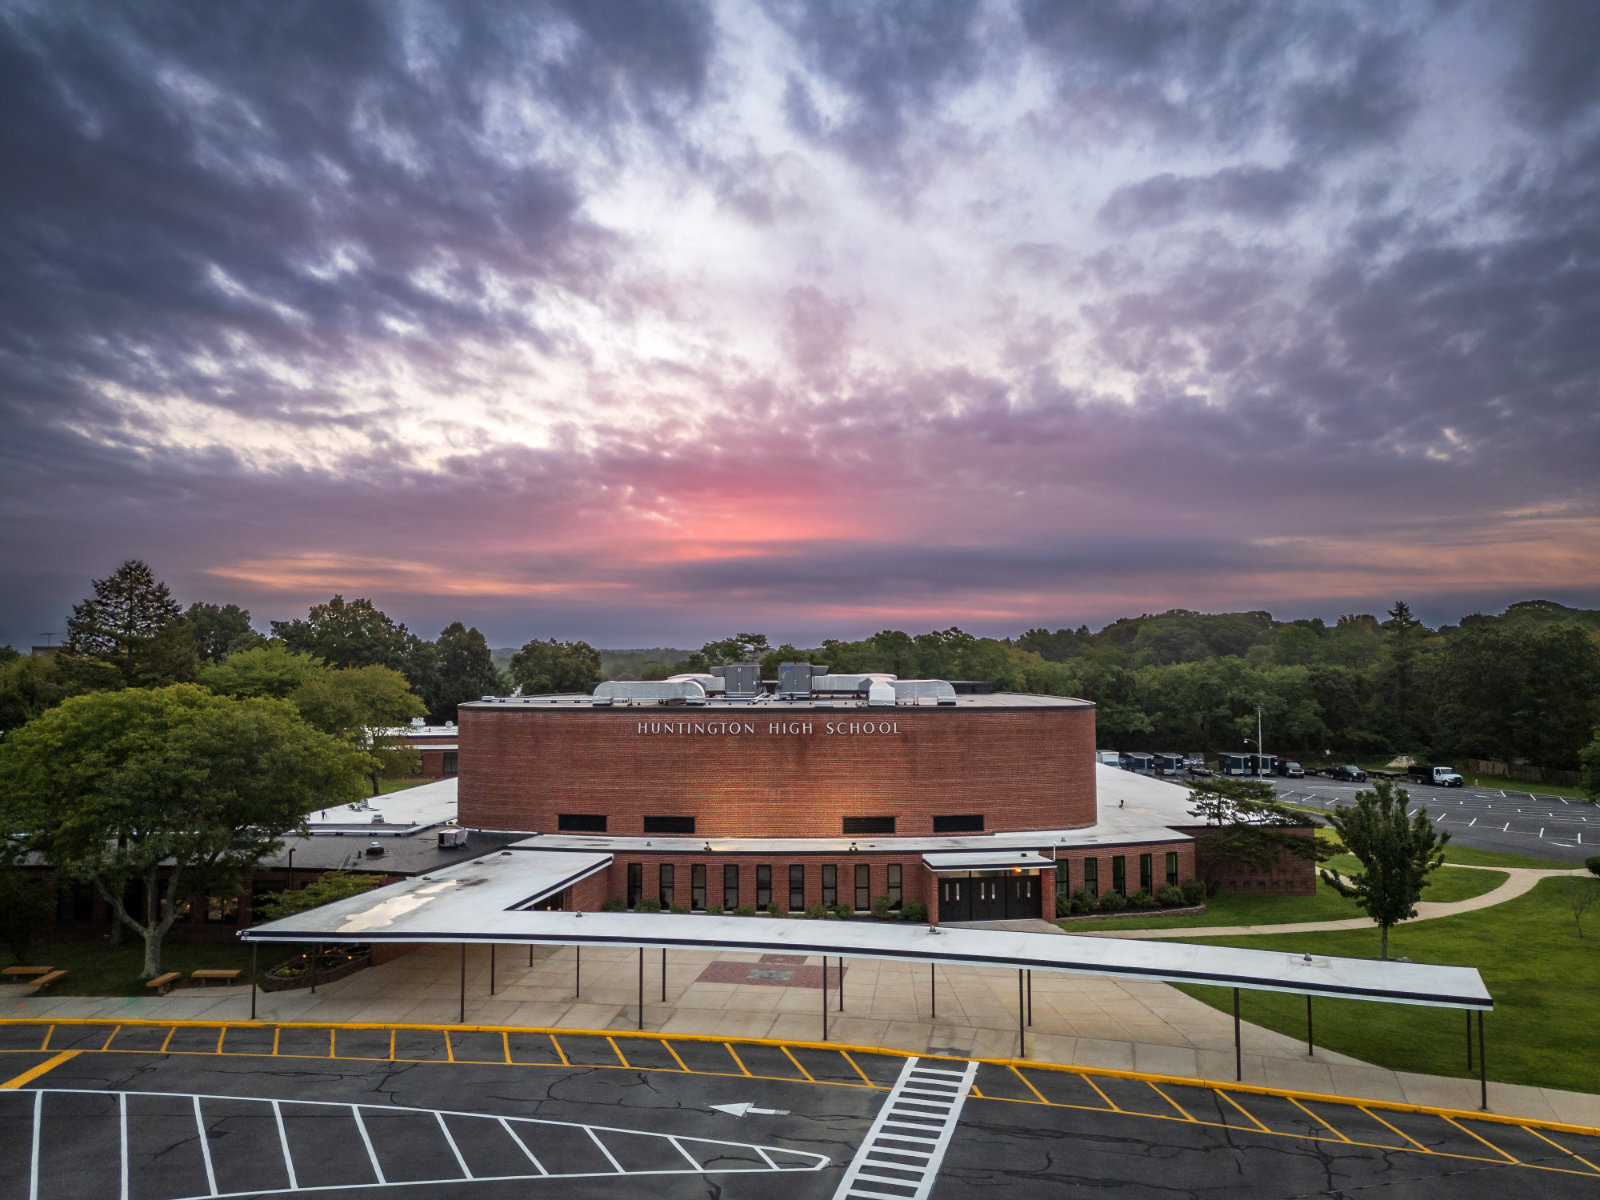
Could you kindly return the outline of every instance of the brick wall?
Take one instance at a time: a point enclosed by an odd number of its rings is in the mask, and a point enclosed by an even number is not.
[[[1299,857],[1280,847],[1273,847],[1273,862],[1264,870],[1252,871],[1240,866],[1222,869],[1215,879],[1218,892],[1241,893],[1308,895],[1316,891],[1317,867],[1313,860]],[[1314,837],[1311,827],[1293,827],[1283,831],[1295,836]],[[1196,874],[1203,878],[1209,865],[1203,858],[1203,849],[1196,865]],[[1184,827],[1184,831],[1198,835],[1204,832],[1206,826]]]
[[[898,835],[930,835],[935,814],[982,814],[985,832],[1088,826],[1096,820],[1093,708],[826,710],[808,711],[657,708],[553,709],[510,706],[460,709],[459,819],[468,827],[556,832],[559,813],[604,814],[609,835],[643,834],[644,815],[693,816],[697,837],[840,837],[845,816],[894,816]],[[889,726],[894,732],[828,734],[827,725]],[[737,724],[738,734],[692,731],[697,722],[703,729]],[[682,734],[651,731],[680,721],[688,726]]]

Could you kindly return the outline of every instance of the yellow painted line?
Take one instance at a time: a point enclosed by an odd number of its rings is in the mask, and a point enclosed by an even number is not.
[[[1083,1073],[1082,1078],[1099,1094],[1111,1111],[1116,1112],[1122,1111],[1109,1097],[1106,1093],[1103,1092],[1089,1075]]]
[[[1389,1122],[1373,1113],[1367,1114],[1404,1139],[1421,1152],[1432,1154],[1437,1153],[1409,1136]],[[1358,1106],[1365,1113],[1365,1107]]]
[[[509,1034],[506,1032],[502,1032],[502,1036],[504,1059],[506,1065],[513,1065],[509,1043]]]
[[[555,1034],[551,1033],[548,1036],[561,1061],[562,1065],[567,1066],[571,1065],[566,1056]]]
[[[163,1042],[161,1049],[161,1053],[166,1053],[169,1044],[178,1029],[178,1025],[173,1025],[169,1030],[166,1037]]]
[[[1198,1123],[1196,1119],[1156,1084],[1151,1081],[1148,1085],[1169,1104],[1186,1120],[1194,1123]]]
[[[55,1056],[0,1084],[0,1089],[17,1089],[51,1070],[81,1053],[77,1048],[58,1052]]]
[[[1517,1165],[1523,1165],[1521,1161],[1491,1142],[1447,1116],[1444,1120],[1480,1142],[1490,1149],[1504,1156],[1508,1161]]]
[[[868,1087],[877,1087],[847,1052],[841,1050],[840,1053],[844,1058],[857,1073]]]
[[[445,1042],[447,1053],[447,1061],[454,1063],[453,1047],[448,1029],[445,1033]]]
[[[1020,1069],[1012,1065],[1011,1069],[1030,1091],[1037,1097],[1040,1102],[1048,1105],[1050,1103],[1034,1086],[1027,1078]]]
[[[337,1057],[336,1050],[336,1028],[330,1026],[328,1031],[329,1033],[329,1048],[327,1057],[331,1058]]]
[[[970,1086],[969,1096],[980,1099],[987,1099],[975,1084]]]
[[[1263,1132],[1272,1132],[1261,1122],[1229,1095],[1222,1091],[1221,1095],[1226,1099],[1241,1113],[1245,1116]]]
[[[121,1030],[121,1025],[116,1025],[108,1036],[101,1048],[102,1051],[109,1051],[112,1042]]]
[[[737,1065],[744,1076],[750,1077],[752,1073],[748,1069],[742,1061],[730,1043],[724,1042],[723,1044]]]
[[[219,1054],[223,1053],[223,1047],[224,1041],[228,1027],[225,1025],[219,1027],[216,1047],[214,1053]]]
[[[1320,1116],[1292,1097],[1288,1097],[1292,1103],[1321,1124],[1342,1141],[1349,1143],[1350,1139]]]
[[[57,1025],[52,1023],[47,1029],[45,1036],[40,1047],[41,1051],[49,1049],[49,1043]]]
[[[682,1071],[686,1073],[691,1073],[686,1065],[666,1038],[658,1039],[667,1049]]]
[[[274,1029],[272,1055],[276,1057],[279,1053],[279,1044],[282,1030],[280,1026]]]
[[[805,1078],[809,1082],[817,1082],[795,1057],[786,1045],[783,1049],[784,1053]]]
[[[1525,1126],[1528,1130],[1557,1148],[1570,1155],[1600,1175],[1600,1168],[1580,1155],[1541,1133],[1532,1126]]]
[[[395,1051],[397,1030],[391,1028],[389,1032],[389,1060],[395,1059]]]
[[[617,1055],[623,1067],[627,1069],[632,1069],[625,1056],[613,1037],[608,1036],[607,1040],[610,1044]]]

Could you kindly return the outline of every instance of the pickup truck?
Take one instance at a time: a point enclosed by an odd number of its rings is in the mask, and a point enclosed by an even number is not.
[[[1368,778],[1367,772],[1354,764],[1343,764],[1328,772],[1329,777],[1340,780],[1355,782],[1366,782]]]
[[[1446,787],[1464,787],[1464,779],[1449,766],[1429,765],[1415,765],[1408,768],[1407,777],[1411,781],[1431,784]]]

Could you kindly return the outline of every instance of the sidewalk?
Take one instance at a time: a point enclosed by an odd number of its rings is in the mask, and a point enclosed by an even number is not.
[[[1026,1059],[1216,1081],[1234,1079],[1233,1018],[1162,984],[1040,972],[1032,980],[1033,1024],[1026,1032]],[[841,1013],[835,962],[828,963],[828,1038],[833,1043],[987,1058],[1019,1058],[1016,972],[941,966],[935,969],[937,1016],[931,1011],[928,967],[890,961],[846,960]],[[644,952],[644,1028],[648,1031],[809,1042],[822,1040],[822,994],[815,984],[820,958],[674,952],[667,955],[666,1002],[662,1002],[661,953]],[[570,948],[534,947],[503,947],[496,955],[496,995],[489,996],[489,950],[478,945],[468,949],[466,1023],[595,1031],[638,1029],[639,953],[631,950],[587,947],[582,954],[582,996],[574,998],[574,951]],[[258,1017],[261,1021],[457,1024],[460,999],[460,950],[453,946],[424,946],[396,960],[320,988],[259,995]],[[1471,1111],[1479,1106],[1478,1080],[1394,1072],[1318,1048],[1308,1056],[1305,1042],[1247,1024],[1242,1033],[1245,1084]],[[29,995],[25,986],[0,986],[11,1019],[96,1018],[162,1021],[247,1021],[251,1010],[249,988],[180,989],[164,997],[54,997]],[[1491,1112],[1600,1128],[1600,1096],[1490,1082]]]

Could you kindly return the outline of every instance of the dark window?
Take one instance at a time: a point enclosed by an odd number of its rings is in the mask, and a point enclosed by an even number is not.
[[[695,816],[644,816],[643,821],[643,833],[648,834],[664,834],[693,835],[695,831]]]
[[[1083,887],[1092,895],[1098,897],[1099,893],[1098,874],[1098,858],[1090,858],[1084,859],[1083,868]]]
[[[635,862],[627,864],[627,885],[626,904],[629,909],[635,908],[642,896],[643,886],[643,868],[642,863]]]
[[[804,867],[800,864],[794,864],[789,867],[789,911],[801,911],[805,908],[804,885]]]
[[[239,911],[239,897],[235,894],[224,896],[208,895],[206,899],[205,921],[215,923],[236,923]]]
[[[833,865],[823,865],[822,870],[822,887],[821,904],[832,908],[837,902],[837,867]]]
[[[984,828],[984,818],[982,814],[933,815],[933,833],[945,833],[982,832]]]
[[[691,891],[690,908],[695,911],[703,911],[706,906],[707,870],[705,864],[692,864],[691,869]]]
[[[855,867],[854,906],[857,911],[864,911],[871,908],[871,896],[870,865],[862,863]]]
[[[1070,860],[1058,860],[1056,867],[1056,890],[1058,895],[1070,895],[1071,891],[1070,880]]]
[[[1121,894],[1126,895],[1126,860],[1124,856],[1113,856],[1112,861],[1112,889]]]
[[[607,817],[603,814],[557,814],[558,832],[606,833],[607,828]]]
[[[93,921],[95,892],[93,885],[80,885],[72,887],[62,887],[57,890],[57,921],[61,923],[75,923]]]
[[[659,901],[664,909],[670,908],[675,902],[675,865],[670,863],[664,863],[659,866]]]
[[[458,774],[458,752],[444,752],[442,755],[442,773],[447,776]]]
[[[852,835],[893,834],[895,830],[895,817],[845,817],[843,821],[842,834]]]
[[[1139,858],[1140,889],[1148,893],[1153,891],[1153,854],[1141,854]]]
[[[759,864],[756,868],[756,907],[761,910],[767,909],[772,904],[772,869],[770,864]]]
[[[887,865],[887,891],[892,909],[899,909],[902,904],[902,864],[892,863]]]
[[[726,864],[723,873],[723,906],[725,910],[733,910],[739,906],[739,867],[735,864]]]
[[[1174,886],[1178,885],[1178,852],[1167,852],[1165,857],[1166,877],[1168,884]]]

